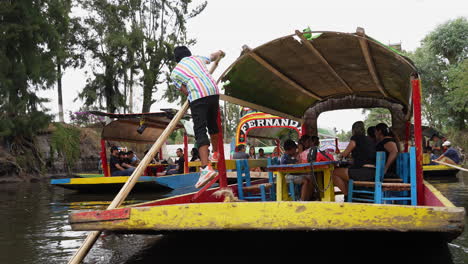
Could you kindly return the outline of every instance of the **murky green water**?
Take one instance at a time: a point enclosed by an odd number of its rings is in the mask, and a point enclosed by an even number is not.
[[[46,181],[35,183],[5,184],[0,185],[0,263],[14,264],[18,263],[65,263],[81,244],[87,233],[71,231],[68,222],[68,214],[77,210],[106,208],[114,195],[100,195],[80,194],[70,191],[50,186]],[[210,251],[212,247],[208,248],[206,252],[196,252],[203,247],[199,234],[185,236],[179,239],[171,238],[173,243],[169,243],[160,235],[110,235],[100,239],[91,251],[85,262],[90,263],[169,263],[174,256],[198,257]],[[275,256],[276,247],[266,235],[256,235],[248,239],[240,232],[234,239],[231,235],[230,241],[223,241],[224,235],[202,234],[205,242],[218,246],[216,253],[222,254],[235,254],[255,250],[264,250],[266,256]],[[468,208],[468,174],[459,173],[457,177],[449,180],[430,180],[439,190],[457,206]],[[433,263],[468,263],[468,233],[466,230],[460,237],[448,244],[449,254]],[[317,242],[330,252],[340,252],[342,248],[349,248],[348,242],[334,240],[329,245]],[[299,243],[307,245],[311,237],[304,238],[302,233],[294,237],[286,237],[281,239],[288,245]],[[157,199],[161,194],[147,194],[143,195],[130,195],[129,200],[133,203]],[[379,243],[379,238],[363,238],[356,243],[362,243],[364,249],[375,242]],[[294,247],[281,250],[287,254],[294,255],[309,253],[304,251],[296,251]],[[312,250],[315,246],[311,250],[315,259],[322,250]],[[160,256],[165,252],[172,256],[165,259]],[[351,241],[356,241],[356,235],[349,235]],[[277,234],[269,234],[272,238],[281,236]],[[387,248],[391,243],[377,247]],[[417,238],[422,244],[428,242]],[[181,234],[173,234],[174,238]],[[437,244],[434,248],[440,248]],[[367,241],[373,239],[377,241]]]

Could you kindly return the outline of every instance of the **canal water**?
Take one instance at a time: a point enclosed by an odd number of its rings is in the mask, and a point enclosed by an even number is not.
[[[429,243],[425,237],[407,237],[408,245],[403,246],[405,251],[388,252],[387,248],[402,241],[383,239],[384,234],[367,237],[360,234],[347,234],[348,238],[343,237],[330,242],[326,242],[301,232],[296,235],[281,238],[283,246],[278,249],[277,243],[272,240],[284,235],[280,233],[268,234],[262,233],[249,236],[240,232],[228,234],[205,233],[201,234],[138,235],[110,234],[101,237],[85,259],[85,263],[124,263],[129,264],[142,263],[171,263],[176,258],[184,257],[188,260],[204,259],[209,255],[217,254],[224,255],[249,255],[249,253],[262,251],[262,259],[278,260],[275,255],[281,251],[287,260],[293,256],[308,255],[314,260],[325,255],[334,259],[345,254],[359,253],[354,256],[358,259],[366,258],[372,250],[381,250],[385,260],[394,255],[407,255],[414,251],[414,258],[418,259],[421,255],[433,254],[426,263],[468,263],[468,233],[466,230],[461,236],[447,244]],[[0,264],[44,263],[66,263],[70,257],[79,247],[86,236],[86,232],[71,231],[68,221],[68,215],[78,210],[107,208],[114,195],[100,195],[80,194],[52,186],[45,182],[27,183],[0,184]],[[459,173],[455,179],[430,179],[429,181],[457,206],[468,208],[468,173]],[[136,203],[171,195],[171,193],[158,194],[130,195],[127,203]],[[410,263],[399,257],[401,261],[393,263]],[[352,251],[342,251],[353,247]],[[412,247],[418,243],[421,247]],[[353,244],[362,245],[356,248]],[[382,263],[377,259],[375,263]],[[411,261],[412,264],[420,261]],[[302,247],[296,247],[299,243]]]

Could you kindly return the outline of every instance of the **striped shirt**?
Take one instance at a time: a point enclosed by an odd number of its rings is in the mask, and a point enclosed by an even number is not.
[[[216,83],[211,76],[206,66],[208,64],[211,62],[209,58],[200,56],[190,56],[182,59],[176,66],[172,72],[170,77],[176,87],[180,90],[183,84],[186,86],[188,94],[188,100],[192,102],[198,99],[209,96],[220,94]]]

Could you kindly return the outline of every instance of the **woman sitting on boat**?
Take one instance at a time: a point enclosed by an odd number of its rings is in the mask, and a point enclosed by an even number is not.
[[[258,158],[256,156],[255,148],[254,146],[250,146],[249,151],[249,157],[250,159],[254,159]]]
[[[379,123],[376,127],[375,135],[377,140],[376,151],[382,151],[386,153],[386,160],[384,172],[385,172],[385,177],[390,178],[396,178],[396,160],[399,151],[397,142],[393,134],[388,126],[384,123]]]
[[[356,181],[372,181],[375,177],[375,164],[376,152],[375,145],[370,138],[366,136],[364,124],[361,120],[352,124],[352,136],[346,149],[341,154],[337,154],[339,159],[349,156],[351,154],[354,162],[350,168],[336,168],[333,172],[333,176],[332,176],[334,185],[338,187],[342,191],[345,196],[345,202],[347,199],[349,178]]]

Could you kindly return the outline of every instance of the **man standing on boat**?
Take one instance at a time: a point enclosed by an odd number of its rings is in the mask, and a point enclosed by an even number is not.
[[[213,150],[211,161],[216,162],[218,159],[218,136],[219,130],[217,122],[219,107],[219,91],[217,86],[205,65],[225,55],[223,51],[218,51],[210,55],[210,58],[199,56],[193,56],[188,48],[184,46],[179,46],[174,49],[174,56],[177,63],[178,63],[172,72],[170,77],[176,87],[188,98],[194,125],[196,144],[199,148],[201,164],[200,177],[195,187],[200,188],[207,184],[211,180],[219,174],[211,166],[209,162],[209,153],[210,139]],[[206,135],[207,129],[211,139]]]

